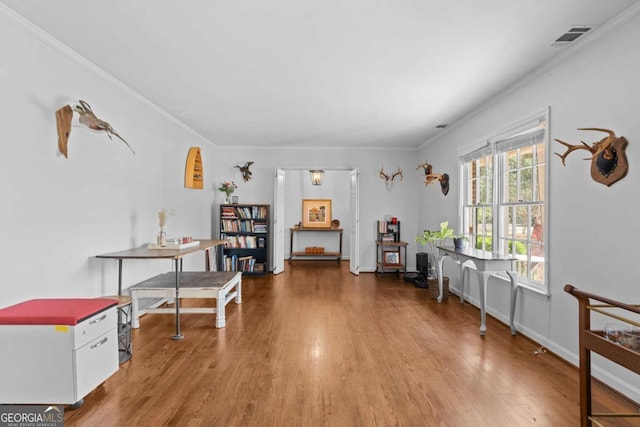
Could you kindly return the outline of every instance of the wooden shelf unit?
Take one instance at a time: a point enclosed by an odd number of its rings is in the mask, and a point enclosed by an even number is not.
[[[220,239],[226,241],[219,269],[223,271],[240,271],[245,275],[263,275],[269,272],[268,264],[270,242],[271,236],[269,218],[270,205],[261,204],[222,204],[220,208]]]
[[[408,243],[401,241],[400,236],[400,221],[378,221],[377,226],[376,255],[376,273],[383,275],[385,271],[393,271],[398,274],[401,272],[406,273],[407,255],[407,249]]]
[[[406,273],[407,255],[407,249],[408,243],[400,241],[396,242],[387,242],[378,240],[376,243],[376,273],[382,276],[384,272],[391,271],[398,273]],[[394,260],[389,260],[390,256]]]
[[[640,352],[615,342],[606,338],[604,331],[591,330],[591,314],[595,312],[627,324],[639,327],[640,323],[622,316],[631,315],[636,316],[640,315],[640,305],[632,305],[623,303],[601,296],[580,291],[571,285],[565,285],[564,290],[575,297],[579,304],[579,359],[580,381],[580,426],[585,427],[595,424],[601,425],[597,419],[615,417],[633,418],[640,419],[640,413],[593,413],[592,408],[591,381],[591,351],[595,352],[619,365],[624,367],[635,373],[640,375]],[[591,300],[598,301],[604,304],[592,304]],[[635,340],[640,340],[640,336],[636,336]]]

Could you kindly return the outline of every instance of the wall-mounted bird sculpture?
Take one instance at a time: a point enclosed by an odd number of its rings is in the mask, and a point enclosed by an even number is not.
[[[106,132],[107,136],[113,140],[112,135],[115,136],[127,145],[131,151],[135,154],[135,152],[128,142],[118,134],[108,122],[97,118],[89,104],[83,100],[79,100],[78,104],[71,106],[67,105],[56,111],[56,119],[58,131],[58,146],[61,153],[67,158],[68,152],[68,138],[70,134],[72,117],[74,111],[79,114],[79,122],[84,125],[93,130]]]
[[[74,106],[73,109],[80,114],[79,122],[93,130],[100,131],[105,131],[110,139],[112,139],[111,135],[114,135],[127,145],[134,154],[136,153],[132,148],[113,128],[109,123],[96,117],[89,104],[82,100],[79,100],[79,105]]]
[[[449,191],[449,175],[445,173],[439,174],[433,173],[431,164],[428,164],[426,161],[418,165],[417,169],[423,168],[425,175],[425,187],[437,180],[440,184],[442,193],[446,196]]]
[[[239,169],[242,174],[242,175],[244,182],[246,182],[250,180],[252,176],[252,173],[249,168],[254,162],[252,161],[248,161],[250,162],[246,162],[243,166],[236,165],[235,167]]]

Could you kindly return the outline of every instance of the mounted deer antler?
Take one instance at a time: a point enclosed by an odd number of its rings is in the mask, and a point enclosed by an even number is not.
[[[556,153],[561,159],[564,166],[566,159],[570,153],[582,149],[591,152],[592,156],[583,160],[591,160],[591,175],[594,180],[605,185],[609,186],[626,176],[628,169],[628,163],[624,152],[628,143],[624,137],[617,138],[614,131],[602,128],[578,128],[578,130],[583,130],[598,131],[608,133],[608,136],[595,143],[590,146],[582,140],[581,144],[571,144],[558,139],[554,140],[568,148],[563,154]]]
[[[392,174],[391,176],[385,173],[384,174],[384,169],[382,165],[379,175],[380,177],[385,180],[385,183],[387,190],[390,190],[394,180],[396,176],[400,176],[400,180],[403,180],[403,177],[402,170],[398,167],[397,171]]]
[[[449,175],[445,173],[443,174],[434,174],[432,171],[432,165],[425,161],[418,165],[417,169],[423,168],[425,173],[425,187],[435,181],[440,182],[441,186],[441,190],[444,195],[447,195],[449,190]]]

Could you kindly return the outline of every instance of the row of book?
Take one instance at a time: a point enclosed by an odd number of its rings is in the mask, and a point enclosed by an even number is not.
[[[242,256],[232,255],[230,256],[224,255],[223,260],[224,271],[234,271],[249,272],[260,273],[264,272],[264,263],[256,262],[255,258],[251,256]]]
[[[263,222],[259,222],[252,220],[244,219],[240,220],[234,219],[226,219],[222,218],[221,221],[221,231],[226,232],[244,232],[267,233],[267,224]]]
[[[395,232],[393,231],[397,232],[399,228],[399,222],[395,221],[397,222],[381,221],[380,220],[376,223],[378,223],[378,233]]]
[[[397,240],[397,234],[393,233],[382,233],[384,234],[380,234],[380,240],[384,242],[393,242]]]
[[[226,240],[229,248],[249,248],[247,249],[264,248],[266,245],[266,238],[253,235],[230,235],[222,234],[222,239]]]
[[[265,219],[267,216],[267,206],[222,206],[221,209],[221,214],[222,218],[230,218],[253,219]]]

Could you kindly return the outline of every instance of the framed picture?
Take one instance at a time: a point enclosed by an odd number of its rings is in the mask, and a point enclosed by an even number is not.
[[[331,218],[332,210],[331,199],[303,199],[302,214],[302,224],[303,228],[330,228],[332,219]]]
[[[397,251],[385,251],[384,254],[384,263],[387,264],[400,264],[400,253]]]

